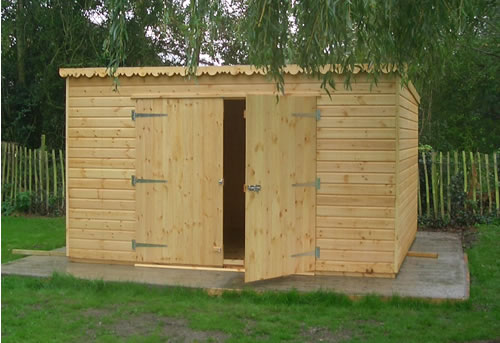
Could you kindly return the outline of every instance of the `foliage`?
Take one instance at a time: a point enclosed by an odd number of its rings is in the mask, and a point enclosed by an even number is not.
[[[164,341],[167,328],[177,325],[209,335],[216,330],[227,335],[230,342],[254,342],[258,341],[279,342],[342,340],[384,342],[458,342],[495,340],[500,332],[500,282],[499,248],[500,228],[499,224],[479,227],[479,242],[468,252],[471,275],[471,298],[463,302],[448,302],[437,304],[422,300],[393,297],[385,301],[376,296],[368,296],[354,302],[345,295],[321,291],[309,293],[287,292],[225,292],[220,296],[210,296],[203,290],[178,287],[153,287],[146,285],[83,280],[56,274],[50,278],[34,278],[7,276],[2,277],[2,333],[4,341],[43,342],[89,341]],[[8,235],[17,235],[20,229],[9,228]],[[2,243],[7,236],[4,231]],[[27,222],[30,227],[36,226]]]
[[[31,249],[50,250],[59,248],[65,245],[66,230],[65,229],[65,218],[51,218],[2,216],[1,221],[2,228],[1,235],[1,262],[3,263],[24,257],[20,255],[13,255],[11,251],[15,248],[20,249]]]

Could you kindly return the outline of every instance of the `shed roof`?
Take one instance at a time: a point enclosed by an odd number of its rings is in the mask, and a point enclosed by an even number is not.
[[[186,67],[122,67],[117,70],[116,75],[129,77],[136,76],[144,77],[147,76],[186,76],[188,73]],[[198,67],[196,71],[196,76],[208,75],[212,76],[220,74],[238,75],[242,74],[247,75],[255,75],[253,74],[265,75],[266,71],[262,68],[256,68],[250,65],[236,65],[232,66],[210,66]],[[107,68],[101,67],[95,67],[93,68],[62,68],[58,71],[61,77],[73,77],[78,78],[84,76],[88,78],[97,77],[103,78],[108,76]],[[295,75],[301,73],[305,73],[303,69],[297,65],[289,65],[284,68],[285,74]],[[366,64],[355,65],[353,72],[356,74],[362,72],[371,72],[373,68]],[[396,71],[396,67],[388,66],[382,70],[386,74]],[[332,70],[338,74],[342,74],[343,70],[341,66],[337,66]],[[333,69],[327,66],[321,69],[322,74]]]

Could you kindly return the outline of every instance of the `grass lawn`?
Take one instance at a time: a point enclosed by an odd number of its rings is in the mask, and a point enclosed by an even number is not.
[[[468,251],[471,271],[471,300],[464,302],[433,304],[423,301],[395,298],[385,302],[375,296],[368,296],[354,302],[343,295],[318,292],[299,294],[293,291],[279,293],[227,292],[220,296],[209,296],[205,291],[184,288],[158,287],[124,283],[110,283],[99,281],[83,281],[66,276],[56,275],[47,279],[8,276],[2,278],[2,341],[7,342],[162,342],[166,341],[179,342],[219,342],[283,342],[457,342],[486,341],[500,338],[500,223],[493,225],[482,225],[479,229],[479,241]],[[17,230],[10,230],[11,234],[17,235]]]
[[[1,262],[3,263],[20,258],[25,257],[20,255],[13,255],[11,252],[13,248],[21,249],[51,250],[65,246],[65,217],[59,217],[52,218],[42,217],[6,217],[2,216],[1,221],[1,246],[2,250],[1,255]]]

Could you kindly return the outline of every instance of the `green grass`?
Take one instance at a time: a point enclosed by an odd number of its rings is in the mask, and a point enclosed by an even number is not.
[[[305,342],[329,341],[338,342],[465,342],[500,338],[500,224],[479,227],[479,240],[469,252],[471,276],[471,299],[465,302],[432,304],[425,301],[393,297],[388,302],[371,295],[354,302],[344,295],[319,292],[301,294],[293,291],[257,293],[246,291],[242,293],[227,292],[220,296],[211,296],[197,289],[146,286],[137,284],[79,280],[71,277],[58,275],[45,279],[8,276],[2,278],[2,341],[7,342],[88,342],[162,342],[167,336],[175,341],[185,337],[190,341],[214,341],[225,338],[227,342]]]
[[[6,217],[2,216],[1,221],[1,246],[2,250],[1,255],[1,262],[3,263],[24,257],[24,256],[11,254],[12,249],[24,249],[51,250],[65,246],[65,219],[62,217],[51,218],[39,217]]]

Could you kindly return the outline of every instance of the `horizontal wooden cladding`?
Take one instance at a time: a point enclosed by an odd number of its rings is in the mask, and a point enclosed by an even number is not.
[[[111,230],[119,230],[135,232],[136,228],[136,223],[135,219],[133,220],[102,220],[98,219],[78,218],[74,218],[70,217],[68,224],[70,229],[74,229],[78,228],[83,229]]]
[[[70,178],[68,185],[70,189],[75,188],[80,188],[103,189],[120,189],[125,190],[129,189],[133,190],[134,188],[131,183],[131,180],[121,179],[99,179],[77,178]]]
[[[317,172],[357,172],[380,173],[395,173],[395,162],[339,162],[317,161]]]
[[[396,131],[395,128],[379,128],[381,129],[372,128],[368,129],[364,128],[323,128],[319,127],[317,130],[317,134],[318,142],[322,139],[395,139],[396,135]]]
[[[316,270],[320,272],[324,271],[328,271],[358,273],[393,273],[394,264],[390,263],[370,262],[347,262],[325,261],[319,260],[316,264]]]
[[[121,251],[132,251],[132,246],[131,241],[104,240],[86,239],[70,239],[70,245],[71,249],[85,249],[98,250]]]
[[[68,158],[123,158],[128,159],[135,158],[135,148],[68,148]]]
[[[119,96],[97,97],[92,96],[88,97],[70,97],[68,101],[68,105],[70,108],[75,107],[135,107],[135,101],[129,97],[125,96]]]
[[[118,251],[102,250],[98,250],[74,248],[72,246],[69,250],[69,255],[71,258],[75,258],[95,260],[118,261],[122,262],[127,261],[135,262],[136,258],[136,251]]]
[[[316,206],[317,216],[343,217],[360,217],[364,218],[368,217],[375,218],[394,218],[395,209],[391,207],[383,208],[385,207],[351,207],[333,206]]]
[[[418,155],[418,147],[414,147],[402,150],[399,151],[399,156],[400,160],[404,160],[409,159]]]
[[[83,209],[75,209],[69,208],[69,214],[70,218],[74,219],[78,218],[87,219],[98,219],[125,220],[129,220],[131,221],[136,219],[136,215],[134,210],[99,210],[93,209],[95,210]]]
[[[399,105],[415,113],[418,113],[418,105],[417,105],[408,98],[408,96],[405,96],[403,92],[403,94],[400,93],[399,101]]]
[[[317,194],[347,195],[357,195],[361,196],[368,195],[395,195],[395,185],[384,185],[362,184],[321,184],[320,188],[317,192]]]
[[[132,138],[75,138],[69,137],[68,142],[68,147],[71,148],[77,148],[75,147],[86,148],[94,147],[103,148],[133,148],[136,144],[136,140]]]
[[[342,261],[361,262],[381,262],[392,263],[394,259],[394,252],[392,251],[383,252],[375,251],[364,251],[334,250],[320,249],[320,259],[317,259],[317,262],[321,262],[326,260],[338,262]]]
[[[117,190],[95,189],[73,188],[69,188],[69,195],[70,201],[72,198],[87,199],[93,199],[116,200],[135,200],[135,190]]]
[[[70,239],[81,239],[102,240],[106,240],[129,241],[135,239],[135,232],[131,231],[113,230],[102,230],[84,229],[78,228],[80,229],[69,229],[68,233]]]
[[[399,109],[399,116],[403,118],[407,119],[411,121],[418,122],[418,115],[415,113],[405,108],[400,106]]]
[[[392,117],[396,115],[396,106],[349,106],[345,107],[341,106],[319,106],[318,109],[321,113],[321,118],[330,117]]]
[[[67,121],[68,121],[68,129],[75,128],[135,128],[135,122],[130,119],[132,118],[106,118],[102,117],[96,118],[87,118],[81,117],[77,118],[73,118],[69,117]]]
[[[317,126],[319,128],[394,128],[396,123],[395,117],[362,117],[350,118],[328,117],[323,117],[318,121]]]
[[[365,229],[341,228],[317,228],[316,233],[316,239],[341,239],[364,240],[370,240],[391,241],[393,245],[394,237],[394,230],[390,229],[382,230],[363,228]]]
[[[368,218],[328,217],[318,216],[316,221],[317,227],[322,228],[362,228],[385,229],[394,229],[394,219],[388,218]]]
[[[418,139],[418,131],[416,130],[412,130],[404,129],[400,128],[399,133],[399,138],[402,139]]]
[[[402,150],[411,148],[418,147],[418,139],[414,138],[416,139],[400,139],[399,142],[399,149]]]
[[[89,199],[69,198],[69,208],[76,209],[91,209],[114,210],[135,210],[136,206],[135,200],[111,200],[93,199]]]
[[[389,174],[376,174],[362,173],[364,174],[356,173],[334,173],[318,172],[317,175],[320,178],[321,182],[329,183],[352,184],[394,184],[395,179],[395,175],[393,173]]]
[[[135,128],[74,128],[68,128],[68,138],[113,138],[117,137],[122,138],[136,138],[136,132]]]
[[[418,122],[412,121],[405,118],[400,117],[399,120],[399,127],[405,129],[414,130],[418,130]]]
[[[365,196],[343,195],[328,195],[318,194],[316,200],[317,205],[352,206],[361,206],[384,207],[395,207],[395,196],[371,196],[363,195]]]
[[[320,247],[321,250],[325,249],[330,250],[344,250],[369,251],[394,251],[394,244],[392,241],[370,240],[341,239],[326,239],[320,238],[316,240],[316,245]]]
[[[396,143],[394,139],[384,140],[352,139],[318,139],[317,144],[317,149],[320,150],[324,149],[341,150],[350,150],[373,151],[394,151],[395,149]]]
[[[73,117],[118,117],[131,119],[131,114],[134,107],[136,105],[129,107],[117,106],[119,107],[68,107],[68,117],[72,118]]]
[[[364,161],[368,162],[372,161],[377,162],[390,162],[395,161],[395,151],[349,151],[341,150],[343,151],[335,150],[317,150],[317,161]]]
[[[396,94],[370,94],[356,95],[352,93],[343,95],[338,95],[334,94],[330,97],[327,95],[323,95],[318,98],[317,106],[328,105],[396,105]]]
[[[120,158],[116,159],[108,158],[68,158],[68,168],[98,168],[107,169],[111,168],[124,169],[135,169],[135,159],[128,159]]]
[[[80,178],[115,179],[126,179],[130,180],[132,175],[135,175],[135,169],[103,169],[81,168],[68,168],[68,176],[71,178]]]

